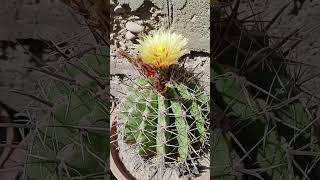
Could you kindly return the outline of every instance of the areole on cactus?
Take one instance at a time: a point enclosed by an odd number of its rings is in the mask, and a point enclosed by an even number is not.
[[[128,93],[120,108],[119,116],[119,121],[123,123],[123,127],[121,131],[124,142],[130,145],[136,145],[139,155],[145,159],[154,158],[168,162],[185,162],[189,159],[198,159],[206,147],[209,137],[208,126],[209,128],[209,98],[197,79],[194,75],[183,68],[177,66],[178,60],[185,52],[185,47],[187,43],[187,39],[180,35],[162,29],[138,41],[141,44],[137,45],[139,52],[138,58],[133,58],[125,53],[121,52],[128,60],[136,66],[140,73],[144,78],[137,79],[132,87],[128,88]]]

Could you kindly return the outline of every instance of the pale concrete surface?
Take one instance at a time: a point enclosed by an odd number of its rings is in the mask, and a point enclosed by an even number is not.
[[[168,20],[170,23],[171,28],[175,31],[179,32],[189,39],[188,48],[192,51],[202,52],[209,53],[210,51],[210,1],[206,0],[180,0],[176,1],[172,0],[151,0],[155,5],[164,10],[169,10],[166,12],[168,15]]]

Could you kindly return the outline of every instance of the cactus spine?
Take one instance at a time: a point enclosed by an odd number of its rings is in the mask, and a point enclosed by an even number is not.
[[[108,109],[109,105],[107,94],[101,93],[103,87],[99,87],[98,83],[104,84],[105,78],[108,73],[108,62],[105,58],[109,53],[108,49],[102,48],[98,48],[89,52],[76,62],[65,62],[63,68],[51,67],[51,71],[44,67],[37,70],[43,72],[51,77],[43,86],[44,97],[43,98],[50,102],[51,106],[42,108],[34,122],[32,122],[35,128],[32,129],[31,136],[32,143],[26,165],[25,175],[30,178],[37,180],[48,179],[67,179],[79,177],[96,178],[103,178],[108,161],[109,149],[109,144],[107,140],[109,123],[108,120],[109,113]]]
[[[179,161],[186,161],[189,156],[205,146],[208,137],[207,132],[208,127],[209,99],[205,92],[200,90],[200,88],[192,89],[180,82],[168,83],[166,93],[162,94],[152,89],[146,81],[140,79],[139,84],[141,90],[132,90],[123,104],[119,117],[125,123],[124,134],[124,139],[126,143],[131,144],[135,143],[139,145],[139,154],[143,157],[150,157],[155,156],[159,158],[164,158],[168,159],[176,156]]]
[[[281,179],[285,180],[294,179],[318,179],[320,166],[319,159],[319,140],[315,133],[316,125],[316,111],[312,108],[311,101],[302,101],[301,95],[311,99],[310,95],[304,94],[300,87],[299,82],[301,77],[291,73],[303,67],[299,65],[294,65],[285,57],[290,52],[282,53],[282,47],[297,31],[293,32],[283,39],[271,46],[266,30],[258,31],[247,30],[245,23],[237,20],[237,13],[240,1],[238,1],[232,11],[233,16],[227,18],[221,17],[218,21],[223,22],[213,27],[215,41],[212,46],[216,50],[213,54],[214,61],[211,62],[212,84],[212,98],[216,116],[213,116],[213,124],[211,144],[211,179],[225,179],[229,180],[238,179]]]
[[[209,96],[200,83],[199,79],[193,73],[178,65],[178,60],[185,51],[183,47],[187,44],[187,40],[180,35],[161,29],[139,41],[138,49],[140,53],[137,58],[133,58],[129,55],[123,52],[120,53],[130,61],[138,70],[143,77],[136,79],[128,89],[127,94],[120,106],[118,122],[119,126],[119,140],[125,143],[134,150],[143,162],[147,161],[151,162],[162,170],[168,166],[173,167],[177,170],[188,171],[188,174],[199,173],[196,163],[203,155],[206,151],[209,144]]]

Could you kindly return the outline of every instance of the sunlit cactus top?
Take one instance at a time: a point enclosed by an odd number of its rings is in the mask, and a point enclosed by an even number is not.
[[[181,35],[170,32],[171,31],[161,29],[148,36],[145,37],[141,40],[137,40],[140,44],[138,45],[139,57],[143,62],[152,66],[156,68],[166,68],[171,65],[177,63],[179,58],[185,53],[185,47],[187,43],[187,39]]]

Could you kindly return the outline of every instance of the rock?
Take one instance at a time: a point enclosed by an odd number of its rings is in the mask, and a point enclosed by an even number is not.
[[[126,46],[124,42],[120,41],[119,40],[119,44],[121,48],[126,49]]]
[[[130,22],[130,21],[126,23],[126,29],[131,32],[134,33],[139,33],[143,31],[144,29],[144,27],[134,22]]]
[[[124,13],[125,11],[125,9],[120,5],[118,5],[114,8],[114,12],[120,14],[120,13]]]
[[[136,38],[136,36],[132,33],[129,31],[127,31],[125,36],[127,40],[132,40]]]
[[[115,33],[111,33],[110,36],[111,41],[115,36]]]

